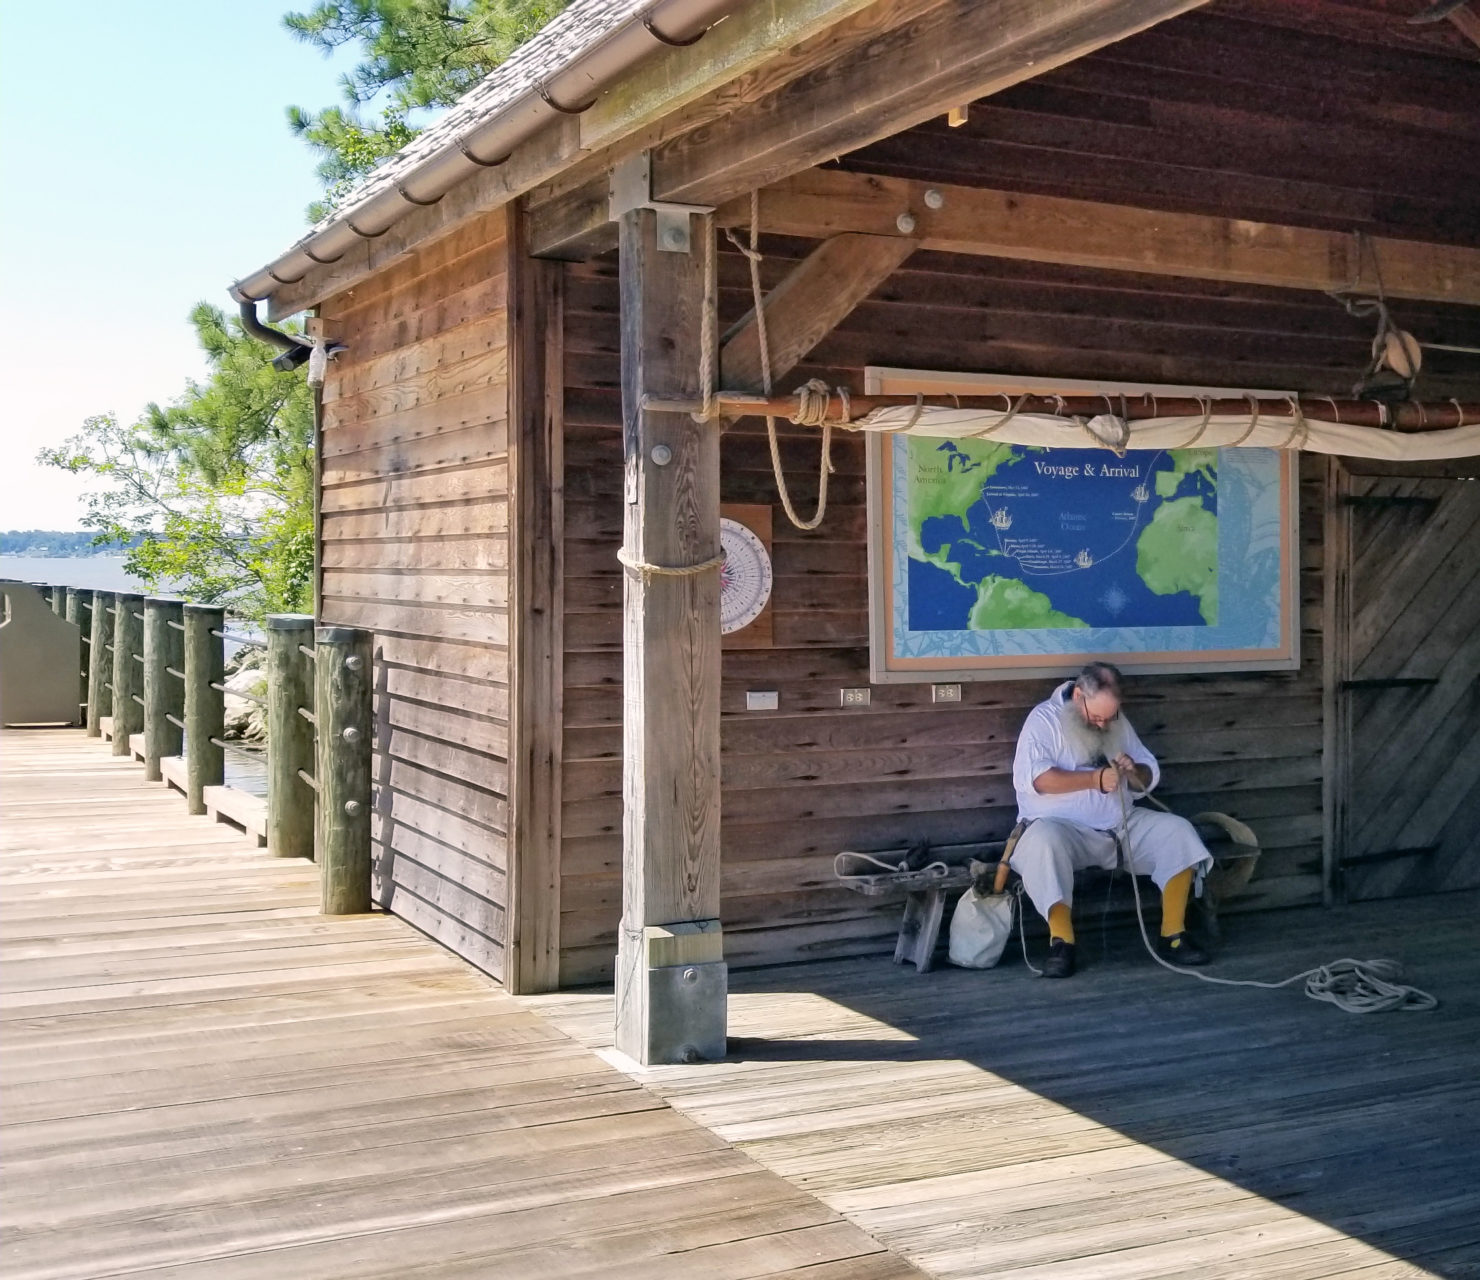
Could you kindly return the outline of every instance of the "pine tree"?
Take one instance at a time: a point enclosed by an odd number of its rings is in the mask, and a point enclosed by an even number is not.
[[[313,112],[294,106],[287,109],[290,126],[321,154],[319,172],[326,186],[325,200],[310,207],[310,217],[316,220],[334,208],[373,167],[413,138],[431,111],[452,104],[564,8],[567,0],[324,0],[314,10],[286,15],[285,24],[295,36],[328,52],[357,45],[363,58],[342,81],[345,104]],[[379,113],[364,114],[379,100]]]

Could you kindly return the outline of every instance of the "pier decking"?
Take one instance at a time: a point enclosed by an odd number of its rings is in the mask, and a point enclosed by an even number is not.
[[[1274,979],[1339,956],[1402,958],[1412,981],[1442,999],[1437,1012],[1348,1015],[1299,993],[1211,987],[1157,970],[1126,931],[1099,936],[1094,902],[1076,903],[1086,968],[1070,982],[1039,982],[1024,969],[1015,937],[1001,968],[983,973],[944,969],[923,976],[878,957],[732,973],[730,1061],[633,1072],[675,1107],[836,1209],[936,1277],[1006,1280],[1242,1280],[1480,1276],[1480,1183],[1472,1172],[1480,1140],[1480,894],[1461,893],[1336,909],[1309,908],[1229,919],[1227,951],[1211,972],[1230,977]],[[610,995],[572,992],[523,999],[595,1048],[610,1043]]]
[[[918,1273],[832,1210],[670,1108],[401,921],[385,916],[321,918],[313,865],[268,857],[238,832],[185,814],[183,803],[76,729],[0,734],[0,988],[0,1146],[3,1150],[1,1271],[12,1280],[125,1275],[340,1280],[376,1277],[794,1277],[798,1280],[903,1280]]]

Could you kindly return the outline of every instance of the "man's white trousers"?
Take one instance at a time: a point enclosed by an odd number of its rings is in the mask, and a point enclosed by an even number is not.
[[[1012,854],[1011,867],[1020,874],[1029,897],[1042,916],[1059,901],[1072,906],[1074,872],[1086,868],[1115,869],[1117,861],[1115,833],[1102,832],[1059,818],[1039,818],[1028,826]],[[1213,860],[1190,822],[1179,816],[1132,806],[1128,818],[1127,865],[1136,874],[1150,876],[1159,888],[1188,867],[1210,868]]]

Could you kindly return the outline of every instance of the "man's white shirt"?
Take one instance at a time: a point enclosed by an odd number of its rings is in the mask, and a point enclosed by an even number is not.
[[[1118,827],[1122,819],[1122,802],[1118,796],[1089,789],[1061,794],[1040,794],[1033,787],[1034,780],[1048,769],[1084,770],[1096,763],[1079,758],[1063,733],[1060,721],[1061,711],[1072,687],[1072,681],[1059,686],[1052,695],[1029,713],[1018,739],[1014,762],[1014,780],[1020,819],[1029,820],[1052,817],[1068,820],[1097,830],[1108,831]],[[1152,788],[1158,784],[1160,773],[1156,759],[1144,746],[1128,721],[1122,716],[1119,749],[1150,771]]]

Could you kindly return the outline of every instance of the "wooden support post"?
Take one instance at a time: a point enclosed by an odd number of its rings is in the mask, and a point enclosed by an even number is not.
[[[371,911],[371,820],[372,648],[370,633],[356,628],[329,626],[316,629],[315,714],[318,728],[316,850],[321,869],[321,912],[327,915],[355,914]]]
[[[215,686],[224,683],[224,640],[217,632],[224,630],[225,614],[221,607],[188,603],[184,608],[185,738],[188,811],[192,814],[205,814],[204,787],[224,785],[224,750],[211,739],[223,739],[225,731],[224,692]]]
[[[145,601],[143,637],[144,757],[146,781],[162,781],[161,760],[182,754],[182,729],[185,697],[183,667],[184,660],[183,605],[179,600],[149,598]]]
[[[116,597],[110,592],[94,591],[91,615],[86,733],[90,737],[101,737],[101,718],[112,715],[112,677],[114,621],[112,611]]]
[[[119,592],[114,595],[112,755],[128,758],[130,754],[130,737],[142,730],[144,723],[142,668],[136,658],[142,654],[144,597],[140,594]]]
[[[314,858],[314,806],[312,789],[301,778],[300,771],[311,773],[314,767],[314,731],[300,709],[312,712],[314,703],[313,660],[300,652],[300,646],[312,640],[314,619],[306,615],[281,614],[267,616],[267,680],[268,793],[267,846],[271,856]]]
[[[512,993],[553,991],[559,987],[560,940],[563,608],[563,273],[559,264],[529,258],[524,251],[527,227],[521,212],[511,235],[509,308],[510,394],[510,631],[509,952],[503,981]]]
[[[48,588],[48,600],[54,613],[65,618],[66,587],[55,585]]]
[[[689,574],[627,569],[624,598],[624,817],[623,908],[617,968],[616,1047],[642,1064],[719,1058],[725,1053],[726,976],[720,926],[719,575],[714,565]],[[715,426],[681,414],[643,410],[643,395],[698,395],[706,259],[715,249],[707,223],[694,223],[690,252],[658,251],[654,211],[639,208],[621,217],[620,259],[625,479],[625,554],[629,562],[681,570],[711,562],[719,553],[719,437]]]
[[[92,591],[70,587],[66,589],[65,619],[79,628],[81,645],[80,668],[80,695],[78,723],[86,725],[86,708],[89,701]]]

